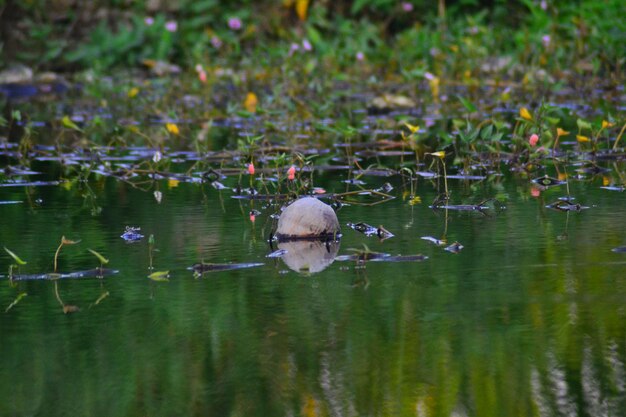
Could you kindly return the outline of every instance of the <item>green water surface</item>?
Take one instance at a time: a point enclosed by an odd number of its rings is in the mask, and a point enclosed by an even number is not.
[[[108,178],[70,186],[14,187],[0,189],[0,200],[23,203],[0,205],[0,242],[29,263],[18,271],[25,274],[52,272],[54,253],[63,235],[81,243],[63,248],[59,256],[59,272],[90,269],[100,265],[88,248],[103,254],[118,273],[103,279],[16,282],[12,286],[5,277],[12,259],[2,251],[0,290],[0,416],[577,416],[625,416],[626,408],[626,254],[611,251],[626,244],[626,194],[600,188],[601,180],[570,184],[570,193],[589,210],[566,213],[544,207],[567,193],[562,185],[532,196],[529,182],[506,177],[496,191],[507,196],[505,210],[487,215],[473,212],[433,211],[428,206],[438,192],[430,182],[419,179],[416,191],[423,203],[410,206],[401,179],[365,178],[373,188],[389,180],[395,200],[371,207],[346,206],[337,212],[344,231],[338,254],[350,254],[350,248],[405,255],[426,254],[424,262],[369,262],[335,261],[316,275],[293,271],[279,258],[266,258],[272,251],[267,241],[275,210],[258,201],[236,200],[229,191],[218,191],[208,185],[160,182],[147,192]],[[449,183],[456,203],[477,202],[497,193],[493,186],[455,181]],[[199,261],[218,263],[264,263],[261,267],[210,273],[196,278],[188,268]],[[388,229],[396,236],[383,242],[345,227],[346,222],[362,222]],[[155,237],[154,271],[170,271],[169,282],[149,280],[149,234]],[[425,235],[464,245],[457,255],[422,239]],[[126,225],[140,227],[146,238],[133,244],[120,239]],[[336,174],[319,177],[327,191],[345,191]],[[59,301],[81,310],[65,314]],[[28,294],[5,313],[5,309],[22,293]],[[252,208],[261,211],[252,223],[249,213]],[[154,190],[162,192],[162,202],[155,200]]]

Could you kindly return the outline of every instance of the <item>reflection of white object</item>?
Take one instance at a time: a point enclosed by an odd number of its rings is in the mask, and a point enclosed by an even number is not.
[[[339,241],[332,241],[326,242],[318,240],[317,241],[305,240],[293,240],[295,241],[279,242],[278,249],[288,251],[281,256],[284,263],[291,269],[297,272],[304,273],[317,273],[327,268],[335,260],[340,246]]]
[[[330,237],[339,233],[340,229],[339,223],[336,215],[333,209],[328,205],[312,197],[305,197],[297,200],[286,208],[280,216],[277,228],[276,235],[279,240],[285,240],[303,238],[326,237]]]

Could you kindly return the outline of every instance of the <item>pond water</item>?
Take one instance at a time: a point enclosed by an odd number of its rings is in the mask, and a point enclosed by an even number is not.
[[[504,207],[465,211],[428,208],[442,187],[424,177],[414,181],[414,203],[408,181],[400,177],[363,176],[362,188],[375,189],[389,182],[393,199],[374,206],[345,205],[337,211],[343,234],[333,263],[334,247],[313,247],[330,264],[318,273],[291,270],[289,260],[266,256],[276,250],[267,243],[278,207],[263,201],[233,198],[233,192],[205,185],[161,179],[144,191],[130,183],[103,176],[56,185],[2,187],[0,211],[0,243],[27,261],[14,275],[52,273],[54,256],[62,236],[80,243],[63,246],[58,257],[59,273],[96,269],[101,264],[87,249],[95,250],[111,261],[106,266],[119,272],[102,278],[8,281],[6,273],[12,260],[4,251],[1,260],[4,277],[0,281],[0,359],[0,415],[299,416],[465,415],[494,416],[519,415],[623,415],[626,408],[626,255],[612,250],[626,245],[626,206],[623,192],[602,189],[602,174],[569,183],[569,193],[586,209],[565,211],[545,207],[567,194],[565,184],[538,190],[532,183],[507,173],[500,179],[485,181],[447,180],[455,204],[476,204],[497,194],[506,197]],[[425,255],[422,261],[359,263],[344,256],[365,251],[364,244],[370,251],[398,255]],[[343,182],[348,172],[317,172],[316,185],[331,193],[359,189]],[[261,266],[195,275],[189,268],[196,263],[257,263]],[[382,226],[396,236],[382,241],[346,227],[347,222]],[[50,173],[30,180],[59,180],[58,166],[42,161],[31,169]],[[126,226],[140,227],[144,239],[130,243],[121,238]],[[147,278],[153,271],[170,271],[168,280]],[[463,246],[456,252],[443,250],[455,241]],[[223,180],[228,187],[236,185],[233,177]]]

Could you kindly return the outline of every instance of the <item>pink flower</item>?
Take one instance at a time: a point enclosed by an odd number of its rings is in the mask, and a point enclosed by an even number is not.
[[[154,18],[149,16],[144,19],[144,23],[148,26],[152,26],[154,23]]]
[[[207,81],[207,73],[203,70],[199,72],[198,75],[199,80],[203,83],[206,83]]]
[[[255,168],[253,164],[254,163],[250,163],[247,168],[248,172],[250,175],[254,175],[255,173]]]
[[[295,52],[299,50],[299,45],[296,43],[291,43],[289,52],[289,56],[292,56]]]
[[[249,218],[252,223],[256,222],[255,221],[256,215],[254,211],[251,211],[249,214]]]
[[[295,166],[292,165],[288,170],[287,172],[288,180],[292,180],[291,181],[295,179],[295,175],[296,171]]]
[[[172,33],[177,31],[177,22],[175,21],[168,21],[167,23],[166,21],[165,27],[167,31],[172,32]]]
[[[306,51],[311,51],[313,48],[311,43],[306,39],[305,38],[302,42],[302,48]]]
[[[542,191],[538,188],[533,187],[530,191],[532,197],[537,198],[540,196],[541,192]]]
[[[404,2],[403,1],[402,6],[403,11],[408,12],[414,11],[413,10],[413,4],[409,2]]]
[[[233,30],[240,30],[242,27],[242,20],[236,17],[233,17],[228,19],[228,27]]]
[[[212,36],[210,41],[212,46],[216,49],[219,49],[222,45],[223,44],[220,38],[216,36]]]
[[[531,147],[532,147],[536,146],[539,140],[539,136],[536,134],[532,134],[529,139],[529,143]]]
[[[551,39],[550,35],[544,35],[542,38],[542,42],[543,46],[547,48],[550,45]]]
[[[365,58],[364,52],[360,51],[356,53],[356,59],[359,61],[363,61]]]

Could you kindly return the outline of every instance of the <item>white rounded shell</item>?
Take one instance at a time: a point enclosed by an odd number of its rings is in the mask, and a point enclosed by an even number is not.
[[[284,210],[280,216],[278,223],[276,234],[279,239],[292,238],[311,238],[331,235],[339,233],[340,229],[339,222],[333,209],[328,205],[312,197],[305,197],[295,201]]]

